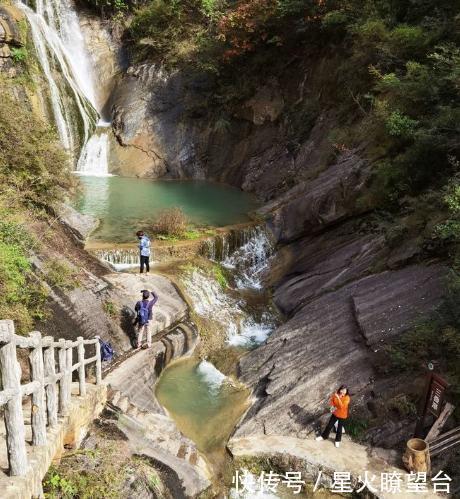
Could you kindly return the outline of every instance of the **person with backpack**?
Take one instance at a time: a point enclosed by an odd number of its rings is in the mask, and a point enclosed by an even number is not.
[[[345,385],[341,385],[337,391],[332,396],[330,400],[330,406],[331,416],[323,432],[315,439],[318,441],[327,440],[332,429],[337,422],[337,428],[335,440],[335,445],[338,449],[340,445],[343,427],[345,421],[348,417],[350,398],[348,389]]]
[[[141,347],[143,341],[144,333],[146,334],[146,345],[142,348],[149,348],[152,343],[152,334],[150,322],[152,319],[152,310],[154,305],[157,301],[158,297],[154,292],[150,292],[147,290],[142,290],[142,299],[135,304],[136,318],[135,324],[137,327],[137,348]],[[150,295],[153,298],[150,300]]]
[[[149,273],[150,268],[149,265],[149,260],[151,253],[151,243],[149,237],[142,231],[138,231],[136,234],[139,240],[140,260],[140,273],[143,273],[145,265],[146,273]]]

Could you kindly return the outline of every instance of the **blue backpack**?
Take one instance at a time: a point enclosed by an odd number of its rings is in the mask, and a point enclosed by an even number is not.
[[[141,327],[149,322],[150,305],[150,301],[146,303],[143,299],[143,301],[139,302],[139,308],[137,317],[138,319],[138,323]]]
[[[99,338],[100,345],[101,359],[103,361],[109,361],[113,359],[114,353],[113,347],[112,347],[110,343],[106,342]]]

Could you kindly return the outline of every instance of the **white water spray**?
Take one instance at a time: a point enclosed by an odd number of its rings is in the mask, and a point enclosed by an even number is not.
[[[269,258],[273,252],[273,245],[266,231],[263,227],[256,227],[252,232],[248,240],[239,248],[229,255],[222,261],[222,265],[227,268],[235,270],[235,281],[238,289],[243,289],[249,288],[256,289],[260,289],[264,286],[262,282],[265,273],[269,266]]]
[[[210,275],[200,269],[195,269],[186,273],[182,278],[189,297],[193,303],[193,308],[198,315],[218,325],[221,329],[226,331],[227,342],[231,345],[249,347],[264,342],[274,328],[274,320],[269,312],[262,314],[261,320],[257,321],[245,311],[243,301],[224,292],[222,286]]]
[[[78,160],[76,173],[83,175],[96,176],[111,176],[108,172],[109,150],[109,130],[105,127],[98,123],[98,125],[94,133],[85,145]]]
[[[32,36],[38,59],[49,86],[52,110],[59,136],[64,147],[73,154],[77,151],[79,147],[88,141],[95,120],[96,112],[93,107],[94,98],[93,85],[89,69],[84,62],[87,58],[87,54],[84,48],[82,35],[75,12],[68,1],[36,0],[36,12],[20,1],[16,4],[25,14],[30,24]],[[78,127],[79,119],[82,124],[83,136],[79,138]],[[71,104],[75,105],[78,117],[73,116]]]
[[[198,373],[202,376],[203,380],[207,383],[211,390],[211,391],[216,392],[220,389],[223,383],[227,381],[227,377],[222,373],[211,363],[205,360],[202,360],[197,368]]]
[[[127,270],[127,269],[139,267],[140,263],[139,250],[129,249],[109,249],[107,250],[99,250],[95,251],[95,256],[101,260],[107,263],[117,271]]]

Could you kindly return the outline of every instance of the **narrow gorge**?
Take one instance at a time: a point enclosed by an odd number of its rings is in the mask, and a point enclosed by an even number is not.
[[[100,337],[113,345],[116,354],[112,363],[103,363],[110,401],[78,450],[73,450],[44,477],[45,497],[255,497],[235,491],[235,472],[301,471],[307,481],[300,495],[328,497],[334,471],[350,471],[356,483],[360,472],[402,469],[401,455],[414,430],[428,364],[448,381],[447,401],[458,406],[459,270],[458,55],[458,35],[448,30],[457,7],[391,5],[368,0],[362,12],[355,3],[259,0],[170,2],[163,1],[19,0],[0,4],[0,148],[0,214],[0,288],[5,296],[0,318],[14,318],[22,335],[33,329],[71,339]],[[351,388],[352,402],[344,446],[337,452],[313,440],[328,415],[330,394],[343,384]],[[153,315],[153,346],[147,350],[135,350],[134,306],[144,288],[160,296]],[[432,460],[433,469],[448,471],[458,492],[459,451],[454,448]],[[139,274],[138,229],[152,238],[151,274]],[[282,483],[277,492],[260,496],[286,498],[298,495]],[[447,422],[447,431],[458,426],[458,408]],[[312,489],[319,472],[325,472],[319,493]]]

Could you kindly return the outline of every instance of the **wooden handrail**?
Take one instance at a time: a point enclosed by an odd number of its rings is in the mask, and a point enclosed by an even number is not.
[[[0,400],[0,407],[4,407],[4,414],[6,430],[6,439],[10,476],[21,476],[26,474],[28,464],[26,450],[24,416],[22,406],[23,396],[31,396],[32,401],[31,412],[32,446],[45,445],[47,440],[47,427],[52,427],[58,424],[58,415],[65,416],[70,408],[71,399],[72,373],[78,369],[79,395],[83,397],[87,394],[85,367],[95,362],[96,370],[96,384],[102,383],[102,373],[99,337],[92,339],[84,339],[79,336],[75,342],[63,339],[56,341],[50,336],[42,337],[40,332],[34,331],[27,337],[15,335],[13,320],[0,320],[0,379],[1,383]],[[17,356],[17,348],[30,350],[29,356],[31,381],[21,386],[21,371]],[[85,359],[85,349],[86,345],[95,345],[96,355]],[[73,348],[77,349],[78,362],[73,364]],[[56,364],[56,349],[58,360]]]

